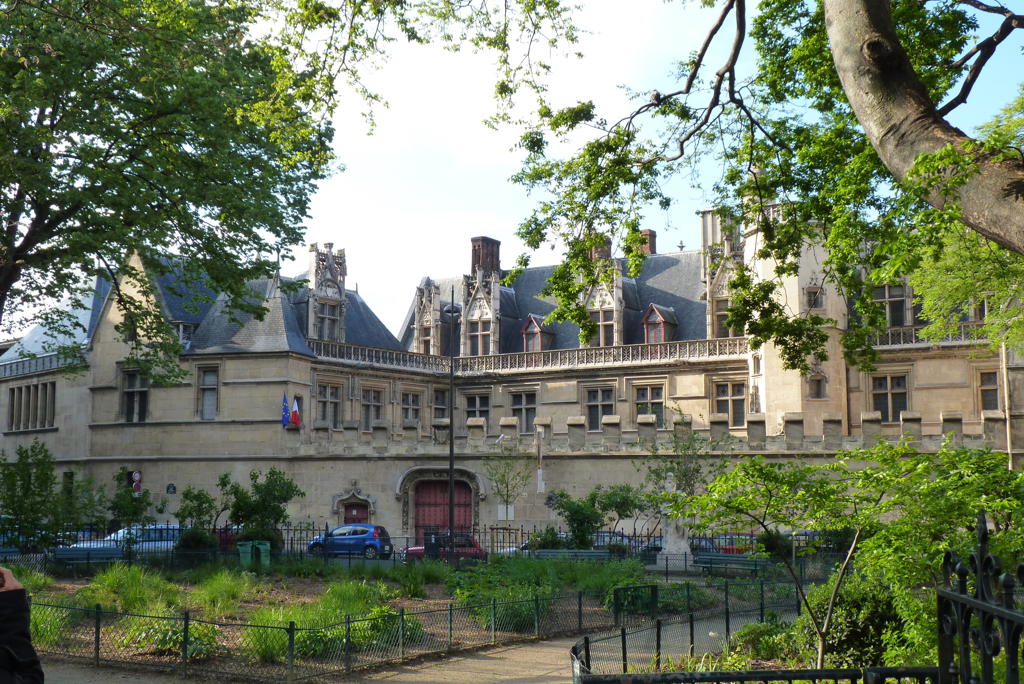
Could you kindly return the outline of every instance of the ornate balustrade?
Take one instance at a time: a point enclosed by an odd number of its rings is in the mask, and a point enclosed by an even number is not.
[[[924,338],[920,333],[924,326],[907,326],[890,328],[877,338],[876,347],[912,346],[935,346],[958,345],[985,342],[984,338],[979,338],[976,333],[982,322],[962,322],[958,334],[946,336],[940,340],[932,340]]]
[[[27,358],[23,358],[11,361],[0,363],[0,377],[13,377],[33,373],[54,370],[68,365],[70,361],[65,357],[54,353]]]
[[[644,365],[682,361],[710,360],[744,356],[748,350],[747,338],[723,338],[607,347],[567,349],[467,357],[461,357],[456,360],[456,371],[459,376],[493,373],[509,373],[585,367]],[[414,370],[437,373],[448,373],[449,361],[447,357],[388,350],[321,341],[310,341],[311,348],[318,356],[350,363],[389,368]]]

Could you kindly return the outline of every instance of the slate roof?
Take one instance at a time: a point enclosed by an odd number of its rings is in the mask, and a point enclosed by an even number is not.
[[[644,342],[644,332],[640,322],[649,305],[656,304],[664,311],[672,310],[677,327],[671,340],[706,339],[706,304],[703,300],[705,287],[701,280],[701,251],[692,251],[652,255],[646,258],[640,273],[636,278],[623,277],[624,325],[624,344],[635,344]],[[500,353],[522,351],[522,328],[531,313],[543,320],[555,307],[553,300],[538,296],[553,271],[552,265],[527,268],[510,288],[503,286],[500,293],[501,311],[501,326]],[[552,323],[544,325],[544,331],[552,334],[551,349],[579,348],[578,327],[570,323]],[[402,328],[401,339],[404,349],[411,349],[414,343],[415,300],[413,301]],[[424,278],[423,283],[432,282],[440,284],[442,301],[448,302],[451,283],[456,284],[456,298],[461,291],[462,277],[440,279]]]
[[[171,321],[190,323],[195,327],[186,355],[258,352],[292,352],[309,356],[315,356],[306,339],[308,290],[303,288],[293,293],[282,293],[276,279],[257,279],[248,284],[251,302],[262,302],[268,311],[262,320],[243,312],[229,313],[226,295],[217,295],[202,283],[189,285],[172,271],[154,278],[158,298],[166,316]],[[346,291],[347,301],[345,320],[346,342],[350,344],[396,350],[403,348],[357,292]],[[77,343],[85,346],[91,340],[111,290],[111,283],[103,278],[97,280],[92,296],[73,311],[85,332],[72,338],[56,340],[60,344]],[[48,342],[46,330],[37,325],[0,357],[0,361],[17,360],[27,351],[37,354],[45,353],[44,344]]]

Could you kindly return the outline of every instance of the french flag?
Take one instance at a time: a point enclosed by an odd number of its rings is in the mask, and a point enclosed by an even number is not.
[[[298,402],[296,397],[293,402],[290,418],[290,422],[297,427],[301,426],[301,420],[299,411],[299,407]]]

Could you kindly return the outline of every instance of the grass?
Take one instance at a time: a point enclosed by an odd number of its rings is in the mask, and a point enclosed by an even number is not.
[[[240,602],[256,594],[257,582],[255,575],[249,572],[240,572],[227,569],[222,569],[205,578],[190,592],[189,603],[195,608],[199,609],[205,618],[214,619],[237,616]]]
[[[49,588],[53,583],[54,579],[44,573],[29,567],[15,565],[10,568],[13,575],[24,587],[27,594],[32,595],[38,594]]]
[[[99,604],[107,609],[132,613],[139,612],[156,607],[163,608],[177,607],[180,588],[163,579],[159,574],[136,565],[130,566],[118,563],[113,565],[97,574],[91,583],[76,592],[75,596],[76,602],[87,605]]]
[[[60,606],[42,605],[36,603],[32,608],[30,614],[30,633],[32,641],[38,646],[48,647],[57,645],[62,641],[67,631],[80,615],[79,611],[73,608]]]

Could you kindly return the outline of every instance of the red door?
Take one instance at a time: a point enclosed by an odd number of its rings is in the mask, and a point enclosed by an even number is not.
[[[349,503],[344,505],[344,515],[343,524],[355,524],[368,523],[368,508],[367,504],[361,503]]]
[[[440,532],[448,529],[448,482],[443,480],[430,480],[417,483],[414,490],[415,520],[415,532],[418,543],[422,542],[425,532]],[[455,531],[472,532],[472,517],[471,488],[465,482],[455,481]]]

